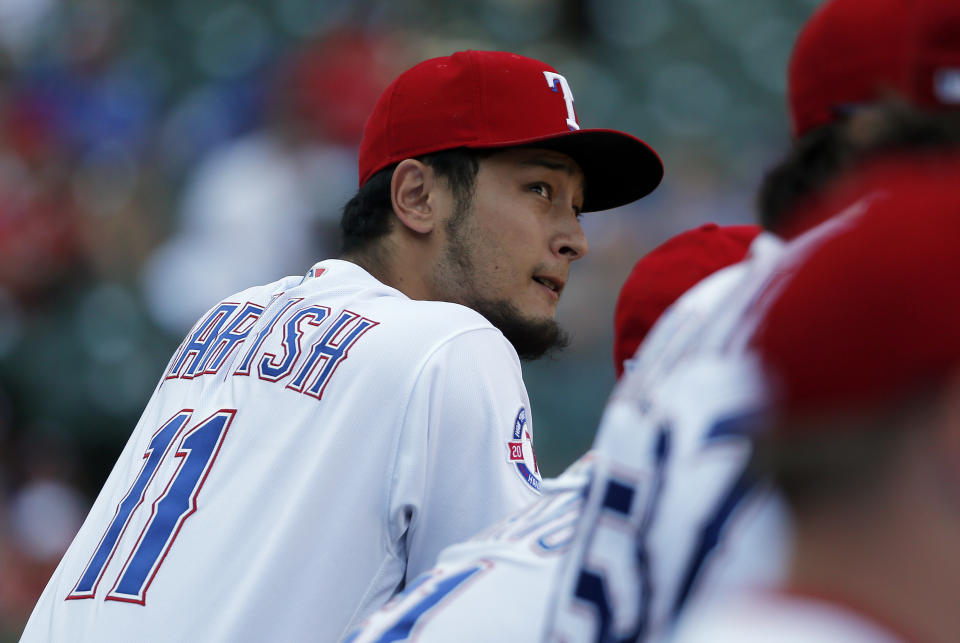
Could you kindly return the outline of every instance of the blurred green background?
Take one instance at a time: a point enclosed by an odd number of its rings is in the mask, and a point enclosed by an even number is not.
[[[631,206],[583,218],[592,252],[575,265],[558,314],[574,340],[561,356],[524,365],[542,474],[554,476],[588,447],[613,382],[612,316],[618,290],[637,257],[672,235],[703,222],[751,223],[752,198],[764,169],[785,151],[788,140],[784,98],[786,61],[798,28],[819,2],[815,0],[319,0],[0,0],[0,640],[14,640],[142,410],[173,348],[198,315],[218,299],[246,286],[304,272],[311,263],[334,252],[339,209],[356,187],[355,149],[366,114],[381,90],[398,72],[425,58],[467,48],[510,50],[549,62],[569,79],[583,126],[620,128],[644,139],[661,154],[667,173],[655,194]]]

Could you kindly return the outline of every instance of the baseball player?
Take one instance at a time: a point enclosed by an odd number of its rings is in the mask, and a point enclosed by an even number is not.
[[[635,375],[624,379],[609,405],[594,446],[594,477],[560,585],[547,641],[609,641],[663,638],[681,611],[738,587],[774,585],[784,575],[791,536],[784,507],[778,496],[756,480],[749,466],[753,440],[769,399],[766,381],[758,375],[754,357],[745,350],[753,327],[752,310],[759,306],[782,258],[784,238],[796,238],[795,245],[810,243],[856,214],[866,204],[852,203],[848,211],[822,210],[832,216],[827,222],[798,214],[798,203],[815,201],[817,192],[849,168],[884,151],[956,143],[959,118],[948,111],[958,102],[951,82],[960,54],[960,7],[949,0],[830,0],[817,11],[799,35],[790,62],[789,101],[795,144],[787,159],[770,173],[760,191],[761,220],[767,230],[753,242],[746,261],[714,274],[686,293],[656,325],[635,359]],[[884,98],[892,92],[915,107]]]
[[[542,564],[543,574],[523,573],[532,566],[522,538],[511,548],[501,541],[484,549],[481,538],[463,549],[456,565],[436,572],[438,581],[473,568],[473,574],[445,593],[433,591],[439,584],[428,581],[389,617],[364,631],[361,640],[375,640],[394,618],[422,641],[432,634],[469,641],[476,631],[494,639],[537,630],[522,624],[528,619],[539,625],[545,608],[549,614],[542,640],[576,641],[654,640],[667,634],[677,615],[690,604],[734,587],[771,585],[783,575],[789,541],[784,505],[767,487],[755,483],[748,469],[752,440],[767,401],[765,384],[744,347],[750,331],[748,315],[781,256],[784,237],[794,237],[815,223],[796,219],[791,211],[847,168],[888,148],[923,146],[956,137],[956,120],[931,117],[923,111],[878,101],[894,87],[902,98],[939,112],[954,105],[950,88],[936,84],[949,70],[960,38],[946,39],[940,48],[926,47],[938,34],[916,29],[916,12],[926,17],[922,24],[956,25],[956,7],[943,0],[874,3],[867,0],[831,0],[818,11],[800,34],[790,64],[790,104],[795,146],[785,161],[771,172],[760,191],[761,220],[767,230],[753,241],[747,260],[713,274],[686,293],[654,327],[607,406],[589,462],[564,479],[566,498],[587,494],[586,502],[557,501],[555,513],[544,499],[528,522],[516,521],[522,533],[541,535],[555,517],[573,542],[564,544],[560,563]],[[523,596],[554,591],[548,602],[504,598],[505,591],[486,591],[483,578],[512,575]],[[461,591],[478,614],[496,614],[481,623],[453,607],[458,619],[445,617],[446,606],[460,602]],[[897,48],[882,45],[865,25],[885,29],[885,43],[911,41]],[[483,558],[492,556],[498,568],[491,571]],[[915,60],[913,51],[935,52]],[[505,527],[503,541],[514,533]]]
[[[174,355],[95,504],[40,599],[26,627],[23,641],[336,641],[431,565],[442,548],[467,537],[538,498],[541,483],[532,449],[533,426],[518,357],[537,358],[562,338],[553,316],[573,262],[588,251],[578,215],[626,204],[652,191],[663,175],[660,160],[644,142],[620,131],[580,129],[568,81],[546,63],[504,52],[468,51],[426,61],[403,73],[385,90],[367,123],[359,153],[360,191],[344,208],[342,256],[316,263],[303,275],[249,288],[216,304],[191,329]]]
[[[799,248],[789,243],[781,276],[758,309],[759,328],[754,341],[772,388],[777,420],[758,438],[754,467],[773,478],[792,511],[795,545],[785,582],[772,591],[739,594],[686,613],[676,632],[675,643],[805,642],[884,643],[915,641],[942,643],[958,640],[960,618],[956,605],[960,574],[954,547],[960,535],[956,501],[960,494],[960,425],[956,417],[960,395],[960,292],[956,240],[960,235],[960,192],[957,187],[960,156],[902,157],[867,169],[819,207],[821,215],[845,210],[844,222]]]
[[[407,590],[366,621],[350,643],[412,639],[425,643],[451,640],[485,642],[509,637],[525,640],[540,639],[548,612],[549,588],[555,584],[585,497],[594,458],[587,452],[556,479],[544,480],[541,499],[469,540],[443,550],[436,566],[411,583]],[[625,369],[619,361],[631,357],[656,319],[686,290],[712,272],[743,259],[751,239],[760,231],[757,226],[725,226],[706,224],[673,237],[639,259],[619,292],[615,317],[615,362],[618,375]]]

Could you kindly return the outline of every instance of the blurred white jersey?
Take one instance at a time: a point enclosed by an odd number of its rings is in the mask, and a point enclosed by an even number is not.
[[[743,355],[740,321],[780,254],[782,243],[770,234],[759,235],[746,261],[715,273],[682,296],[650,333],[606,408],[594,448],[555,481],[545,481],[543,496],[527,508],[472,540],[443,551],[437,567],[366,622],[350,643],[416,640],[420,643],[508,640],[613,641],[652,637],[664,629],[687,598],[733,584],[763,583],[779,577],[787,538],[781,508],[743,474],[751,446],[747,432],[765,400],[752,362]]]
[[[870,617],[843,605],[814,597],[771,592],[743,592],[732,597],[720,598],[710,604],[688,610],[680,620],[671,643],[822,643],[905,643],[916,638],[898,635]]]
[[[550,596],[547,590],[555,581],[562,566],[563,555],[568,551],[576,521],[582,510],[592,459],[589,453],[572,465],[557,479],[544,480],[541,497],[525,510],[521,510],[470,540],[444,549],[434,568],[417,579],[383,609],[373,615],[344,643],[366,643],[396,641],[483,643],[506,640],[535,641],[540,637]]]
[[[27,625],[22,641],[336,641],[434,562],[442,548],[476,533],[538,497],[540,482],[532,449],[532,426],[517,354],[501,333],[475,311],[456,304],[411,300],[347,261],[329,260],[316,264],[308,274],[245,290],[217,305],[196,324],[178,349],[86,520],[46,588]]]
[[[597,641],[656,640],[667,634],[678,612],[692,603],[741,587],[771,585],[783,577],[789,545],[789,528],[783,503],[753,481],[746,468],[751,452],[751,436],[762,417],[768,397],[758,365],[744,347],[753,330],[749,319],[783,252],[783,242],[766,232],[754,240],[746,260],[707,277],[680,298],[654,327],[608,404],[594,446],[594,471],[589,494],[553,603],[546,641]]]

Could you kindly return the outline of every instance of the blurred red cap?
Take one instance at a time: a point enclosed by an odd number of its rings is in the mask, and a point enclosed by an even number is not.
[[[876,100],[889,92],[894,92],[910,102],[922,107],[939,108],[960,106],[960,3],[956,0],[830,0],[820,7],[800,32],[791,55],[788,76],[788,99],[794,137],[800,137],[809,131],[832,121],[847,108]]]
[[[824,206],[834,212],[843,211],[788,248],[784,277],[774,284],[754,342],[770,374],[783,418],[798,419],[833,413],[877,409],[882,402],[899,400],[943,380],[960,368],[960,193],[960,156],[941,156],[887,160],[870,166],[847,181]]]
[[[366,117],[373,108],[380,94],[397,72],[391,61],[402,51],[393,41],[377,34],[344,29],[327,35],[322,41],[308,46],[294,54],[284,62],[281,72],[279,92],[319,137],[344,145],[356,145],[361,139]]]
[[[508,52],[482,51],[462,51],[449,56],[425,60],[402,74],[384,91],[367,121],[359,153],[359,182],[361,186],[376,172],[402,160],[456,147],[499,148],[534,144],[568,154],[579,164],[586,177],[585,211],[596,211],[620,206],[645,196],[658,185],[664,172],[659,157],[646,143],[626,133],[602,129],[580,129],[574,109],[573,96],[566,79],[545,63]]]
[[[614,362],[618,379],[622,374],[624,361],[632,357],[647,334],[661,314],[686,291],[705,277],[720,269],[743,259],[752,241],[761,230],[755,225],[719,226],[712,222],[674,236],[638,260],[620,291],[615,311]]]

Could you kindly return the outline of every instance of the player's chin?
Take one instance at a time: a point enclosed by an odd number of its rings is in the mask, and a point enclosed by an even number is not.
[[[482,300],[473,302],[473,307],[487,318],[495,327],[499,329],[514,347],[519,357],[526,360],[539,358],[548,353],[563,349],[569,342],[567,334],[562,330],[554,319],[555,305],[550,306],[542,299],[526,298],[521,301],[493,300]]]
[[[523,308],[523,317],[531,323],[536,324],[547,324],[552,323],[556,320],[557,312],[557,303],[545,303],[541,301]]]
[[[501,330],[514,347],[519,357],[524,360],[532,360],[563,350],[569,343],[568,336],[551,315],[546,317],[533,317],[527,316],[510,320]]]

